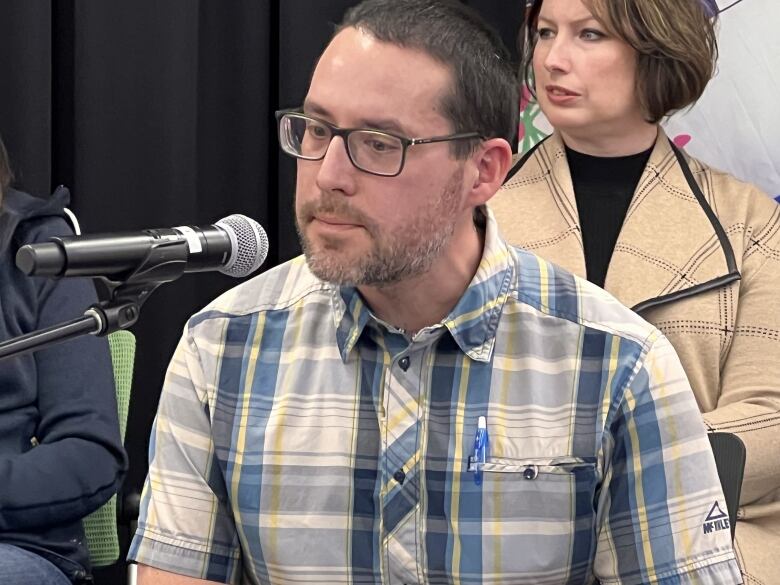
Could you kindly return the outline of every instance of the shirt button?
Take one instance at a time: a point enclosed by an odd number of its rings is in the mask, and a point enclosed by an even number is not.
[[[402,469],[398,469],[394,474],[393,477],[396,481],[397,482],[401,485],[404,483],[405,479],[405,473]]]
[[[530,465],[524,470],[523,475],[526,480],[533,480],[537,478],[538,472],[538,468],[534,465]]]
[[[405,373],[408,369],[410,365],[410,360],[408,356],[405,356],[399,360],[399,365]]]

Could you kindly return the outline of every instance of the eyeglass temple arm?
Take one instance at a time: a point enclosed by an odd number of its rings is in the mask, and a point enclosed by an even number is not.
[[[470,133],[465,133],[427,138],[421,138],[409,139],[409,146],[413,145],[433,143],[450,141],[464,139],[479,139],[484,140],[484,137],[477,133],[472,132]]]

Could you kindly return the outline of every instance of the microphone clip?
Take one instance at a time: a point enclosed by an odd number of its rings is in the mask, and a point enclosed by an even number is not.
[[[107,297],[89,309],[96,318],[98,327],[94,334],[100,336],[131,327],[139,319],[141,306],[160,285],[177,279],[185,273],[189,251],[186,240],[160,240],[152,245],[143,261],[130,271],[115,278],[109,278],[105,276],[96,277],[105,292],[100,296]]]

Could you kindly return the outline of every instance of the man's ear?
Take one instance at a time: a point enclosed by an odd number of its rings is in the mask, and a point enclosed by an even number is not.
[[[473,181],[469,198],[469,205],[475,207],[485,204],[498,191],[511,167],[512,153],[509,143],[501,138],[493,138],[484,141],[472,156],[474,166]]]

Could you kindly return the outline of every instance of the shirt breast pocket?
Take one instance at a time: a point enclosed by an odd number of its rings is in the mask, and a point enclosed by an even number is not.
[[[482,515],[484,541],[482,559],[496,564],[493,569],[506,575],[513,575],[562,570],[575,554],[572,548],[588,551],[595,545],[597,470],[595,459],[562,456],[556,457],[517,459],[489,458],[481,465],[482,481]]]

